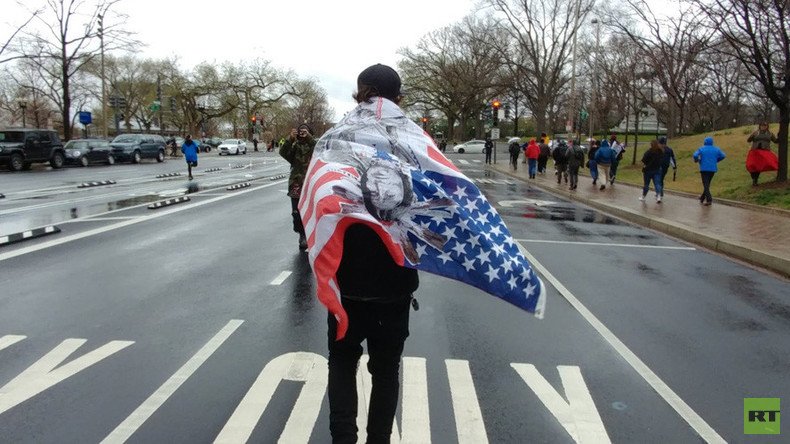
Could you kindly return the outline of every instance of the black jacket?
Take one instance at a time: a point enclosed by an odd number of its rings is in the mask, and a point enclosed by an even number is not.
[[[410,268],[402,267],[395,263],[378,234],[369,227],[363,224],[353,224],[347,228],[344,240],[343,254],[337,273],[338,284],[342,296],[357,300],[366,300],[382,302],[393,302],[409,296],[417,289],[419,283],[417,270]]]

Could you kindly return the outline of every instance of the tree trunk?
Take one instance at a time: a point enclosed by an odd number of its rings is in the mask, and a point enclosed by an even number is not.
[[[788,156],[788,127],[790,124],[790,106],[779,107],[780,118],[780,122],[778,134],[778,153],[779,167],[776,179],[777,182],[787,182]]]
[[[446,133],[446,138],[452,141],[456,140],[455,135],[455,117],[450,115],[451,114],[446,114],[448,124],[447,135]]]

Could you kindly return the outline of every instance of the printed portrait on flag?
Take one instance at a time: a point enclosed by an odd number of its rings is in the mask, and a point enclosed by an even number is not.
[[[379,235],[396,264],[462,281],[542,317],[545,301],[543,284],[532,269],[497,212],[477,187],[444,156],[421,128],[407,118],[399,107],[387,99],[376,97],[372,103],[361,103],[317,142],[299,203],[299,209],[307,232],[309,257],[317,283],[317,292],[320,300],[338,320],[338,339],[343,336],[348,323],[341,304],[335,275],[342,253],[344,231],[350,224],[359,223],[368,225]]]

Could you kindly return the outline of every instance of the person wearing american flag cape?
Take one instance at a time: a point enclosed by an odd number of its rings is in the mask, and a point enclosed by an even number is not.
[[[309,258],[316,281],[317,297],[328,309],[330,432],[335,443],[356,442],[357,395],[355,374],[362,351],[361,341],[367,340],[372,387],[367,426],[368,442],[389,442],[397,402],[399,365],[408,329],[409,305],[418,306],[412,296],[418,285],[417,269],[465,282],[543,318],[545,303],[545,287],[521,252],[502,219],[476,186],[444,156],[430,137],[399,108],[402,81],[395,70],[379,63],[363,70],[357,80],[356,107],[317,141],[298,206],[306,232]]]

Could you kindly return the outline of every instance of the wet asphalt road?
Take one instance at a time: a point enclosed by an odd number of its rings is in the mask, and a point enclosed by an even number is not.
[[[296,441],[328,442],[327,402],[320,383],[326,349],[326,312],[313,297],[313,284],[305,255],[297,251],[283,180],[269,180],[287,171],[285,163],[271,152],[229,158],[201,157],[201,169],[224,166],[223,171],[199,174],[191,185],[182,177],[161,182],[150,176],[184,169],[180,161],[56,171],[42,170],[19,175],[0,173],[2,235],[8,225],[58,223],[61,234],[0,248],[0,433],[3,442],[136,442],[211,442],[218,437],[249,436],[250,442],[276,442],[282,434]],[[405,440],[447,442],[643,442],[757,441],[743,434],[743,397],[788,397],[790,310],[788,282],[561,199],[507,177],[486,172],[477,155],[449,155],[496,205],[511,231],[544,270],[543,279],[549,285],[546,319],[538,320],[463,284],[423,273],[417,295],[422,309],[411,314],[410,337],[405,347],[404,396],[397,423]],[[286,378],[313,381],[301,409],[294,407],[305,383],[258,375],[284,361]],[[144,208],[147,202],[189,191],[192,202],[154,211]],[[74,183],[109,178],[120,184],[74,193]],[[266,400],[266,380],[272,391],[267,408],[242,401],[250,390],[254,400]],[[251,179],[252,187],[226,192],[225,185]],[[253,163],[252,169],[228,169],[236,160]],[[760,442],[781,442],[781,437],[760,437]],[[315,363],[312,372],[304,372],[304,361]]]

